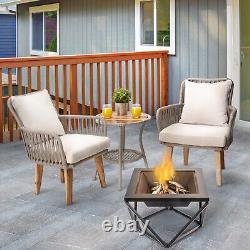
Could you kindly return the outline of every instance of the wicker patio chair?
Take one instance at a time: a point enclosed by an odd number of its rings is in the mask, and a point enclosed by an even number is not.
[[[35,193],[39,195],[40,191],[44,165],[48,165],[56,167],[60,170],[61,183],[65,182],[66,200],[66,204],[69,205],[72,203],[73,168],[84,161],[95,158],[96,167],[99,177],[101,187],[106,187],[105,176],[103,166],[103,160],[102,156],[107,150],[110,144],[110,140],[106,135],[106,127],[105,120],[100,117],[91,116],[69,115],[58,115],[54,107],[47,90],[44,90],[21,96],[13,96],[8,99],[8,105],[9,109],[14,116],[19,126],[28,158],[36,163],[35,172]]]
[[[195,125],[191,125],[192,127],[186,132],[184,126],[190,126],[186,124],[179,123],[182,113],[184,105],[185,89],[185,84],[186,80],[182,82],[180,92],[180,97],[179,104],[175,104],[163,107],[158,110],[156,116],[160,142],[166,146],[166,149],[170,157],[172,157],[173,149],[174,146],[183,146],[184,165],[188,165],[189,149],[191,147],[195,147],[202,148],[211,149],[215,151],[216,166],[216,182],[219,187],[222,183],[222,171],[225,167],[224,158],[224,151],[228,149],[231,144],[233,140],[233,129],[235,122],[236,115],[237,111],[235,107],[231,106],[233,91],[234,83],[229,79],[187,79],[188,81],[199,84],[200,83],[204,83],[211,84],[229,80],[231,81],[231,86],[229,91],[227,100],[228,102],[228,123],[223,127],[209,126]],[[208,131],[209,133],[204,132],[201,139],[202,143],[199,143],[199,137],[194,140],[190,139],[192,134],[197,135],[196,130],[204,127],[204,131]],[[217,143],[216,140],[211,140],[212,137],[210,136],[216,133],[216,138],[221,139],[222,143]],[[210,142],[208,146],[204,142],[208,141],[210,138]]]

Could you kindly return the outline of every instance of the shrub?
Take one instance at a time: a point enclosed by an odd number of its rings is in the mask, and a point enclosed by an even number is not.
[[[122,88],[120,89],[115,89],[113,95],[113,101],[117,103],[128,103],[131,99],[131,93],[126,89]]]

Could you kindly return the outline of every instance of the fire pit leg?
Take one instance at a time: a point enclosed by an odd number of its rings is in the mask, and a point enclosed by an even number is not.
[[[170,248],[173,244],[185,237],[189,235],[201,227],[203,223],[204,214],[206,209],[208,205],[208,201],[206,201],[203,205],[203,202],[199,202],[199,210],[192,216],[187,215],[184,213],[174,208],[170,209],[180,214],[189,219],[189,220],[177,234],[168,242],[164,241],[153,229],[150,225],[147,226],[146,235],[150,238],[161,244],[163,246],[167,248]],[[138,212],[137,209],[137,202],[134,203],[134,208],[131,206],[129,202],[125,201],[132,219],[134,218],[138,223],[137,217],[145,226],[146,221],[145,221],[148,216],[143,218]],[[192,229],[184,233],[188,227],[191,223],[196,223],[196,226]],[[150,217],[157,213],[159,212],[153,213],[155,214],[150,215]],[[161,210],[164,211],[165,209]],[[196,219],[199,218],[199,220]]]
[[[137,210],[137,202],[134,202],[134,208],[136,212]],[[135,214],[134,216],[134,220],[137,220],[137,218]]]
[[[136,214],[134,214],[133,219],[136,223],[136,230],[139,231],[140,231],[140,229]],[[137,203],[135,200],[134,205],[134,210],[137,211]]]
[[[201,213],[200,215],[200,219],[199,219],[202,227],[203,224],[204,218],[204,213]],[[199,202],[199,209],[203,208],[202,207],[202,202]]]
[[[146,231],[146,235],[152,239],[163,245],[165,247],[167,247],[167,243],[160,238],[157,233],[153,230],[149,224],[148,225]],[[134,216],[140,220],[144,225],[146,224],[145,219],[139,215],[139,214],[130,204],[130,203],[125,201],[125,203],[127,206],[130,213],[134,214]],[[149,230],[150,234],[148,232]],[[139,229],[140,231],[140,226]]]
[[[168,247],[170,247],[176,242],[179,237],[183,238],[189,235],[195,231],[202,226],[202,219],[201,221],[200,219],[198,224],[196,218],[204,215],[201,214],[203,214],[205,210],[208,205],[208,202],[205,202],[203,206],[201,202],[199,202],[199,209],[196,214],[192,217],[190,219],[185,225],[176,235],[168,244]],[[185,231],[192,222],[196,222],[197,224],[198,225],[189,231],[185,233],[184,233]]]

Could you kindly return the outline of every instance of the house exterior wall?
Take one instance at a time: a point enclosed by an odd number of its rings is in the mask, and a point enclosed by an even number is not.
[[[187,77],[199,77],[206,78],[227,77],[227,32],[226,0],[188,0],[190,1],[176,0],[176,56],[170,57],[169,72],[170,83],[169,90],[169,94],[170,102],[174,102],[178,101],[179,89],[180,82]]]
[[[16,16],[13,14],[0,14],[0,58],[12,57],[16,57]]]
[[[18,5],[18,56],[27,56],[30,54],[29,47],[29,11],[28,7],[58,2],[60,3],[60,54],[71,54],[94,53],[125,51],[135,51],[135,5],[134,0],[76,0],[72,1],[68,0],[42,0],[42,1],[26,4]],[[226,77],[227,60],[226,7],[226,0],[176,0],[176,54],[169,57],[169,102],[174,103],[178,101],[179,95],[179,87],[182,80],[188,77]]]
[[[72,1],[68,0],[51,0],[53,1],[43,0],[39,1],[39,5],[54,3],[60,2],[60,54],[68,55],[71,54],[94,53],[125,51],[134,50],[134,1],[128,0],[76,0]],[[29,8],[27,7],[38,5],[38,3],[33,3],[18,5],[18,37],[20,42],[18,45],[18,56],[25,56],[29,55]]]

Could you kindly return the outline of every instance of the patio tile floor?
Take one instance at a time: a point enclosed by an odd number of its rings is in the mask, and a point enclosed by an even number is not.
[[[115,165],[105,163],[106,177],[108,185],[107,189],[101,189],[98,181],[92,181],[92,176],[95,165],[93,161],[86,162],[83,167],[76,168],[74,174],[74,205],[66,206],[64,200],[64,185],[60,183],[57,170],[47,167],[44,171],[41,195],[37,196],[33,195],[33,182],[34,168],[32,163],[26,158],[22,142],[0,145],[0,249],[46,249],[61,250],[78,249],[117,250],[121,249],[132,250],[158,250],[163,248],[145,237],[126,231],[122,233],[114,232],[107,233],[103,231],[101,225],[103,220],[109,219],[113,221],[116,215],[122,220],[129,221],[129,215],[123,201],[123,197],[125,193],[125,187],[122,192],[117,191],[117,169]],[[215,184],[215,170],[214,155],[212,151],[194,149],[190,149],[190,168],[199,167],[203,169],[210,198],[210,202],[207,212],[204,227],[189,237],[178,243],[171,248],[176,250],[187,249],[228,249],[249,249],[250,239],[250,145],[250,131],[237,128],[235,132],[235,140],[230,149],[225,153],[226,169],[223,173],[223,187],[217,188]],[[162,156],[163,146],[159,144],[154,120],[146,126],[143,137],[145,149],[149,162],[149,166],[153,166]],[[153,222],[164,235],[171,236],[176,228],[175,222],[182,223],[181,219],[171,216],[171,213],[162,213],[155,218]],[[138,146],[138,131],[136,127],[129,127],[126,134],[127,145],[133,147]],[[124,185],[127,186],[134,167],[143,167],[143,160],[135,163],[126,165],[123,173]],[[183,167],[182,150],[177,147],[174,151],[174,162],[177,168]],[[109,135],[112,140],[112,147],[117,146],[118,131],[109,129]],[[168,223],[169,227],[165,224],[160,222]]]

